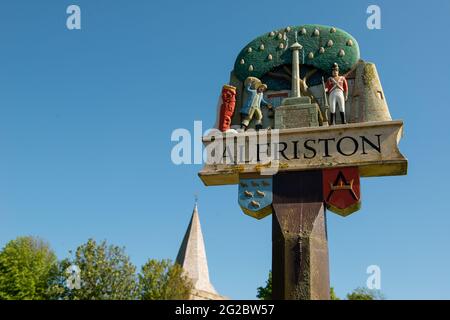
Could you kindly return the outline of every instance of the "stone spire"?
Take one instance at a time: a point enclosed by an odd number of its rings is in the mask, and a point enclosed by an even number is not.
[[[204,242],[199,218],[197,202],[194,207],[193,213],[188,227],[176,259],[176,262],[181,265],[193,283],[194,287],[194,291],[192,299],[220,299],[220,297],[210,282],[209,273]]]

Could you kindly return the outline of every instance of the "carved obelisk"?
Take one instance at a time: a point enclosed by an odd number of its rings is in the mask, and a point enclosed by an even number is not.
[[[290,48],[292,51],[292,82],[291,97],[296,98],[301,97],[300,82],[300,65],[299,52],[302,48],[302,47],[297,41],[297,33],[296,36],[296,41]]]
[[[304,127],[319,126],[319,120],[317,114],[318,107],[316,103],[311,103],[311,99],[306,96],[301,97],[301,90],[300,83],[301,79],[300,70],[300,50],[303,50],[303,46],[296,41],[290,48],[292,52],[292,68],[291,91],[290,97],[283,100],[282,105],[275,110],[275,129],[283,129]]]

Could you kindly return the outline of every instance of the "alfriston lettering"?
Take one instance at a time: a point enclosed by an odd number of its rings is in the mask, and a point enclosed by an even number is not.
[[[263,147],[265,148],[265,152],[263,148],[263,151],[265,154],[264,160],[265,158],[266,160],[269,155],[270,157],[269,149],[270,151],[271,144],[269,143],[266,144],[257,144],[257,162],[261,162],[261,156],[260,158],[261,152],[261,148]]]
[[[340,139],[337,144],[337,151],[342,155],[346,156],[350,156],[354,155],[358,151],[359,145],[358,141],[354,138],[350,136],[347,136]],[[345,141],[349,141],[350,142],[350,146],[349,148],[351,152],[350,153],[346,153],[344,150],[346,149],[342,147],[342,143]]]
[[[292,141],[293,147],[293,155],[294,155],[293,159],[299,159],[298,154],[298,145],[299,141]]]
[[[324,142],[324,157],[331,157],[331,155],[329,153],[329,146],[328,142],[331,141],[335,141],[335,138],[330,138],[332,139],[321,139],[317,140],[320,142],[318,143],[323,142]]]
[[[316,157],[317,153],[316,149],[315,149],[311,146],[310,145],[311,142],[315,143],[315,140],[309,139],[304,142],[304,147],[305,149],[310,151],[314,153],[310,156],[308,156],[305,152],[304,154],[304,158],[307,159],[312,159]]]
[[[360,137],[362,140],[362,147],[363,153],[361,154],[367,154],[366,152],[365,145],[368,144],[374,149],[378,151],[378,153],[381,153],[381,144],[380,137],[381,139],[381,134],[378,134],[374,136],[378,137],[377,138],[377,144],[374,143],[368,139],[364,136],[360,136]]]
[[[282,155],[284,159],[289,160],[290,160],[285,154],[286,149],[288,148],[288,144],[285,142],[279,142],[278,147],[279,147],[278,152],[279,152],[281,156]],[[294,152],[294,158],[295,156],[295,150]]]
[[[273,160],[287,161],[298,160],[302,159],[309,160],[317,158],[331,158],[338,155],[347,157],[368,155],[370,153],[382,153],[382,134],[376,134],[369,136],[346,136],[330,138],[308,139],[304,140],[280,141],[274,144],[270,142],[260,144],[255,142],[252,146],[250,140],[244,140],[244,145],[236,141],[229,147],[226,142],[223,147],[223,156],[222,163],[245,164],[256,162],[257,163],[263,163],[270,159],[273,153]],[[239,155],[234,155],[233,150],[240,150]]]

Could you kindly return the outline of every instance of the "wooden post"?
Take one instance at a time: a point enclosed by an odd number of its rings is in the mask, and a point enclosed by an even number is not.
[[[325,208],[323,203],[322,170],[314,171],[292,172],[278,173],[273,179],[273,196],[272,257],[272,299],[277,300],[330,300],[329,266]]]

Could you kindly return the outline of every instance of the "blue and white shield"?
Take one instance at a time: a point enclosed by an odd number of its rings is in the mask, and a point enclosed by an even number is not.
[[[255,218],[260,219],[272,214],[272,203],[273,199],[272,186],[272,177],[267,178],[249,179],[240,179],[239,185],[238,196],[238,202],[244,213]]]

